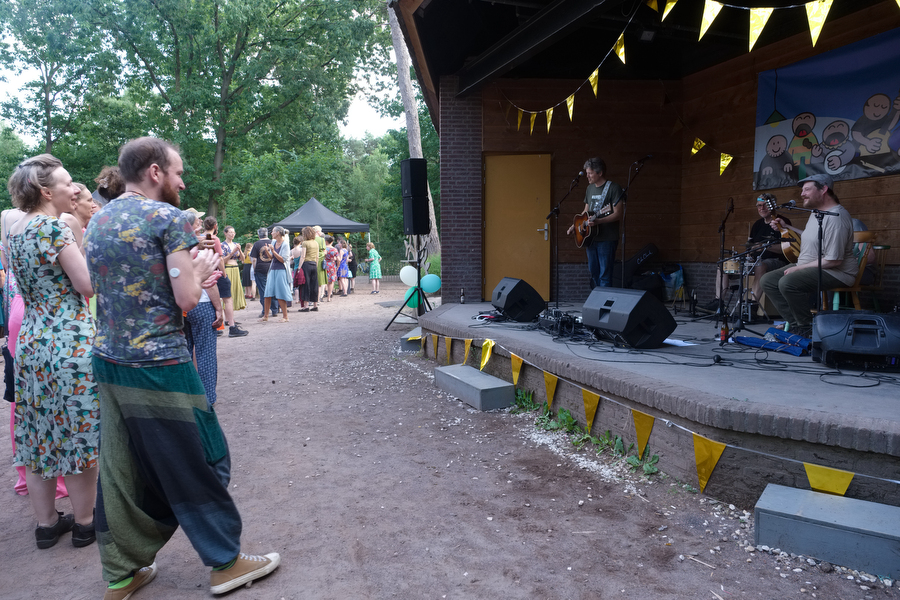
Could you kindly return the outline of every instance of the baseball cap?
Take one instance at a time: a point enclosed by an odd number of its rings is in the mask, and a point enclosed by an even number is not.
[[[834,184],[833,180],[831,176],[826,174],[814,174],[798,182],[798,185],[802,186],[804,183],[812,181],[828,187],[828,188],[833,190]]]

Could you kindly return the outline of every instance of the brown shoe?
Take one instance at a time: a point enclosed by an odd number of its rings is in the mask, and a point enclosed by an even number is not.
[[[247,555],[243,553],[239,554],[235,562],[230,568],[218,571],[212,571],[210,576],[211,592],[215,594],[221,594],[245,585],[250,585],[253,581],[271,573],[280,565],[281,556],[274,552],[261,556]]]
[[[107,588],[103,600],[128,600],[137,590],[151,582],[156,576],[158,569],[155,562],[150,565],[139,570],[134,573],[132,582],[129,585],[119,589],[113,589]]]

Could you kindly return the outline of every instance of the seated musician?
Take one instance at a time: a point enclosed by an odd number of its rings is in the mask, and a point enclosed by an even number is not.
[[[586,190],[584,210],[575,218],[578,223],[580,217],[591,216],[582,223],[588,230],[579,232],[587,237],[591,236],[590,241],[585,244],[589,271],[591,276],[591,287],[611,287],[615,255],[619,234],[619,222],[622,218],[623,206],[621,202],[623,191],[619,185],[606,179],[606,166],[603,160],[595,157],[587,160],[583,166],[589,183]],[[567,234],[571,235],[576,229],[575,223],[568,229]]]
[[[766,243],[780,237],[780,233],[771,227],[774,214],[770,207],[777,205],[777,198],[772,194],[763,193],[757,198],[756,207],[760,218],[750,226],[747,244],[747,248],[762,250],[762,255],[753,272],[754,278],[751,291],[751,299],[758,301],[761,295],[760,279],[766,272],[783,267],[788,264],[780,245],[776,244],[767,247]],[[718,309],[718,298],[723,297],[730,283],[730,277],[722,282],[721,271],[717,270],[717,291],[716,300],[710,303],[706,308],[713,310]],[[790,219],[782,218],[786,224],[790,226]],[[738,271],[735,275],[740,277],[742,272]],[[753,254],[753,261],[759,255]]]

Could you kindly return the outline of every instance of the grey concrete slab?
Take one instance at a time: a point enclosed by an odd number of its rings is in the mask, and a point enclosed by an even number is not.
[[[884,577],[900,578],[900,508],[877,503],[770,484],[755,505],[755,542],[781,551],[809,556]]]
[[[421,338],[422,334],[422,327],[417,327],[400,337],[400,352],[417,352],[421,350],[421,339],[411,339],[414,338]]]
[[[465,402],[475,408],[482,411],[508,407],[514,403],[515,397],[514,386],[510,383],[469,366],[457,364],[434,368],[435,384],[441,389]]]

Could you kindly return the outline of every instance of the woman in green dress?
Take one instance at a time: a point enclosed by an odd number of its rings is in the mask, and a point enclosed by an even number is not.
[[[365,262],[369,263],[369,279],[372,284],[373,289],[371,294],[376,294],[380,293],[380,280],[382,277],[380,264],[381,258],[373,243],[369,242],[366,246],[368,250],[368,257]]]

